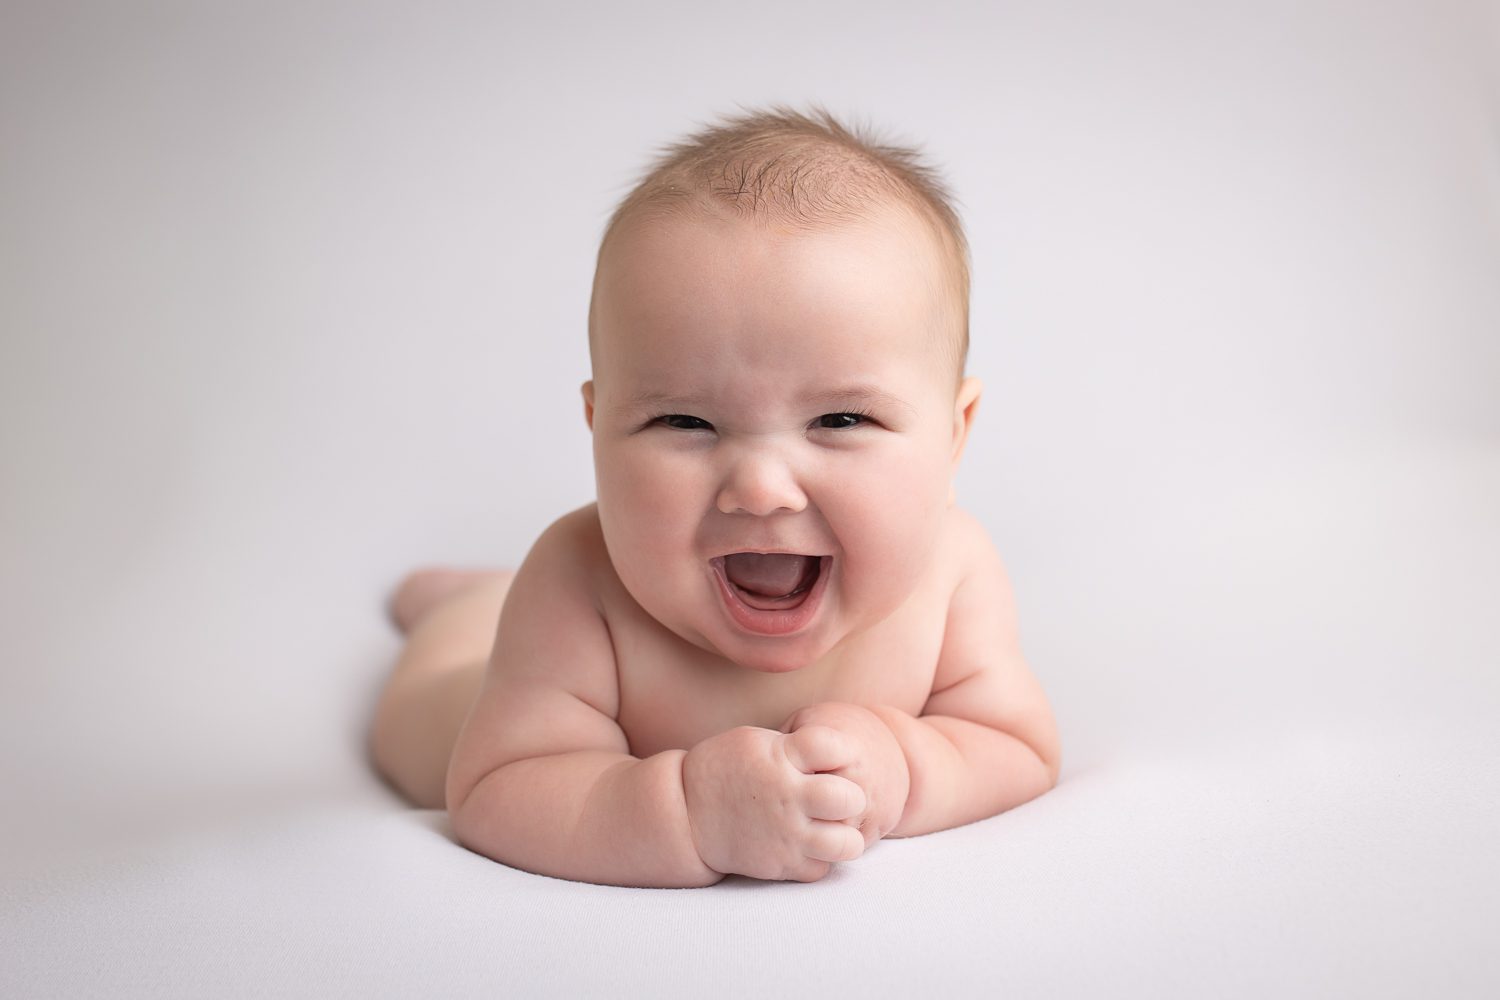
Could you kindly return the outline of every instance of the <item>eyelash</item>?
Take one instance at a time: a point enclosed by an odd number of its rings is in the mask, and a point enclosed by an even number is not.
[[[667,414],[652,419],[650,425],[660,424],[670,429],[683,431],[712,430],[712,425],[698,417],[685,414]],[[824,414],[817,419],[816,424],[829,417],[856,417],[858,422],[838,427],[827,427],[819,426],[818,429],[831,430],[851,430],[872,422],[873,414],[863,410],[856,409]],[[703,426],[682,427],[671,424],[672,420],[695,421]]]
[[[661,424],[671,429],[678,430],[711,430],[713,426],[699,418],[682,414],[668,414],[653,419],[650,424]],[[698,427],[681,427],[671,424],[673,420],[696,421],[704,426]]]
[[[872,414],[863,410],[848,410],[823,415],[818,419],[820,421],[829,417],[854,417],[858,419],[856,423],[842,427],[819,428],[834,430],[852,429],[872,422]]]

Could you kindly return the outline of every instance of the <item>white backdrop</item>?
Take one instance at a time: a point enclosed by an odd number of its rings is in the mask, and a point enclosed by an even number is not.
[[[1032,987],[1054,993],[1495,992],[1500,969],[1481,953],[1500,914],[1495,715],[1500,701],[1500,6],[1478,0],[1332,2],[572,4],[8,3],[0,5],[0,718],[0,990],[12,995],[351,991],[652,989],[667,938],[699,943],[677,986],[752,992],[822,983],[867,990]],[[658,146],[738,106],[812,103],[929,151],[957,191],[974,249],[972,370],[988,387],[958,488],[997,539],[1018,588],[1025,647],[1053,697],[1065,741],[1063,784],[1042,801],[960,832],[890,844],[804,894],[741,882],[689,898],[572,887],[478,863],[442,838],[442,817],[407,811],[367,773],[360,740],[378,684],[398,646],[381,606],[402,571],[422,563],[515,564],[544,525],[593,495],[580,397],[592,259],[605,218]],[[836,935],[835,959],[757,918]],[[493,934],[495,951],[465,951],[460,934]],[[573,963],[580,939],[608,967]],[[704,938],[728,914],[737,940]]]

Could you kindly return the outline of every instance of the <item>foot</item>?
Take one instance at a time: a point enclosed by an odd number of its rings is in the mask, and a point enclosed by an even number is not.
[[[513,572],[489,570],[460,570],[444,568],[427,568],[409,573],[398,587],[388,603],[389,616],[403,634],[409,633],[434,607],[455,594],[469,589],[474,586],[513,577]]]

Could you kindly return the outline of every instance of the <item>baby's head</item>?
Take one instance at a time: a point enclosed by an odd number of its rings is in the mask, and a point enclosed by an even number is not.
[[[781,672],[812,664],[849,636],[889,617],[930,575],[951,498],[951,483],[977,403],[979,384],[962,376],[967,346],[968,264],[963,231],[941,185],[914,151],[877,143],[844,129],[824,111],[807,116],[780,109],[743,115],[672,146],[615,212],[602,240],[589,319],[593,380],[584,386],[586,413],[594,435],[600,519],[611,558],[627,590],[648,613],[686,640],[752,669]]]
[[[946,335],[940,346],[958,378],[962,376],[968,350],[969,268],[967,240],[945,184],[914,148],[889,144],[844,126],[821,108],[808,115],[778,107],[770,111],[746,113],[669,145],[613,213],[601,241],[588,329],[591,354],[597,366],[602,279],[614,243],[623,241],[623,232],[676,219],[699,217],[740,220],[759,232],[787,235],[823,233],[900,210],[903,223],[912,229],[913,253],[924,257],[921,278],[942,283],[935,290],[943,312],[932,317],[935,331]]]

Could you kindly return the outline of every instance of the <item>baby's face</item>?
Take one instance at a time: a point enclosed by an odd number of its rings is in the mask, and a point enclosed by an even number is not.
[[[688,641],[756,671],[787,671],[813,664],[847,637],[882,620],[905,601],[930,565],[951,499],[951,484],[980,386],[956,376],[935,244],[915,216],[894,205],[863,221],[813,234],[795,234],[709,214],[634,222],[615,234],[597,277],[593,381],[583,388],[594,439],[599,514],[612,562],[629,592],[650,615]]]

